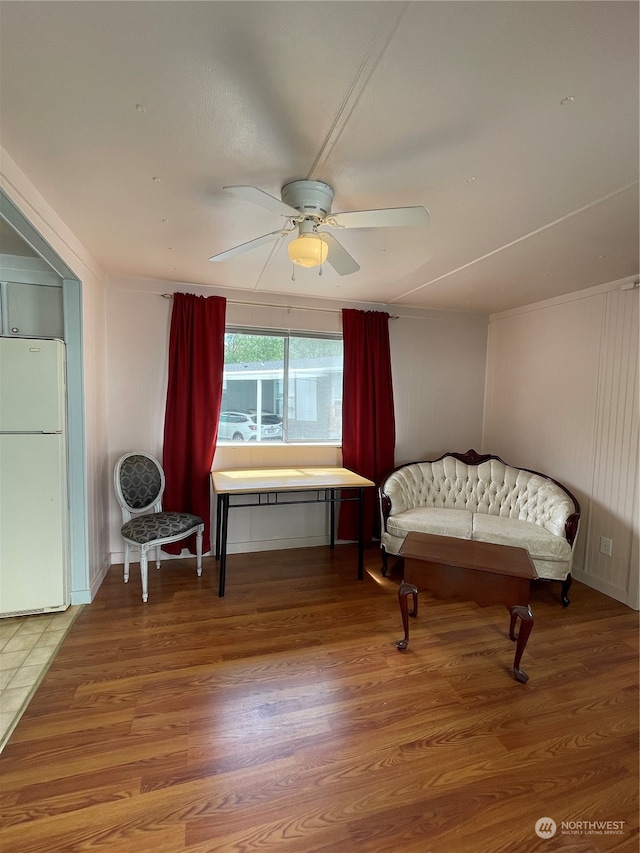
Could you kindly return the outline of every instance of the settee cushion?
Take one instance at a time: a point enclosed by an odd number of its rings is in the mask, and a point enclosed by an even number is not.
[[[551,533],[540,525],[521,520],[476,513],[473,516],[473,531],[472,538],[477,541],[503,545],[510,545],[525,548],[533,559],[557,560],[566,563],[571,560],[572,553],[571,548],[567,540]]]
[[[472,539],[472,528],[473,514],[467,510],[455,509],[417,507],[389,517],[387,527],[388,533],[403,540],[409,532],[416,532],[450,536],[467,539]]]

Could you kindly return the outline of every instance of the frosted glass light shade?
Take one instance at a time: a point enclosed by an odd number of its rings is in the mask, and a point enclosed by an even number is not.
[[[326,261],[328,253],[328,245],[318,235],[312,234],[308,234],[299,236],[288,244],[288,253],[292,262],[308,268],[319,266]]]

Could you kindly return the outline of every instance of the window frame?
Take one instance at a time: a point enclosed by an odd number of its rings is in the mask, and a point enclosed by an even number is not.
[[[335,341],[339,341],[342,347],[342,362],[340,370],[340,385],[341,391],[344,366],[343,336],[341,332],[325,332],[263,327],[252,327],[243,325],[227,324],[225,328],[223,375],[223,397],[228,379],[226,373],[226,357],[227,335],[237,335],[260,336],[283,339],[282,378],[274,381],[282,381],[282,413],[274,412],[282,417],[282,437],[278,440],[261,439],[256,442],[263,448],[270,445],[286,445],[293,446],[316,445],[328,447],[342,447],[342,426],[340,422],[340,433],[339,437],[322,439],[314,438],[291,439],[287,437],[289,414],[289,389],[293,380],[290,376],[290,341],[297,338]],[[218,435],[218,442],[224,446],[242,446],[247,443],[229,439],[221,439]],[[223,410],[221,401],[220,418],[223,412],[238,410],[231,407]]]

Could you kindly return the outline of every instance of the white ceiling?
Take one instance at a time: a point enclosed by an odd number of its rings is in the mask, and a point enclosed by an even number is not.
[[[442,309],[492,313],[638,274],[638,2],[614,2],[138,2],[4,2],[0,4],[1,145],[110,275],[154,278],[249,290]],[[297,269],[295,283],[283,240],[214,265],[208,256],[281,227],[282,217],[224,192],[224,185],[254,185],[279,198],[281,185],[298,178],[322,179],[335,189],[333,212],[425,204],[433,219],[427,228],[348,229],[338,239],[360,264],[360,272],[342,278],[326,265],[324,271]]]

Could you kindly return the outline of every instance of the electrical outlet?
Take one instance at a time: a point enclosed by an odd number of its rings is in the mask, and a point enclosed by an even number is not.
[[[600,553],[608,556],[612,556],[612,539],[602,536],[600,538]]]

